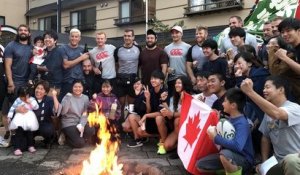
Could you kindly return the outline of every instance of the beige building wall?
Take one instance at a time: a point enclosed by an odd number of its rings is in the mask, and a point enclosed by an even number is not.
[[[15,27],[17,27],[21,24],[26,24],[26,18],[24,14],[26,13],[27,7],[27,0],[1,0],[0,11],[0,16],[4,16],[5,18],[5,24],[8,25]]]
[[[192,29],[199,25],[203,25],[208,27],[224,25],[228,25],[228,20],[230,16],[235,15],[241,16],[243,20],[249,13],[255,2],[244,0],[244,8],[241,10],[236,10],[236,9],[224,11],[217,11],[210,14],[187,16],[184,15],[185,11],[184,7],[188,7],[188,0],[156,0],[156,18],[166,24],[171,26],[178,21],[183,20],[184,22],[184,29]],[[119,17],[119,6],[119,1],[115,0],[116,1],[108,1],[108,6],[104,7],[97,6],[97,29],[106,32],[108,35],[108,37],[119,37],[123,35],[123,30],[127,27],[134,27],[136,35],[143,34],[145,33],[145,24],[141,24],[137,25],[119,27],[114,25],[114,19]]]
[[[242,17],[243,19],[249,14],[250,10],[255,2],[251,1],[244,0],[244,8],[240,10],[232,9],[234,10],[221,11],[217,11],[207,14],[188,16],[184,15],[185,11],[184,7],[188,7],[188,0],[156,0],[156,18],[164,23],[171,26],[175,23],[181,20],[184,20],[184,29],[192,29],[199,25],[210,27],[223,25],[227,25],[229,17],[233,15],[237,15]],[[64,32],[66,27],[70,26],[70,12],[96,6],[96,15],[96,31],[83,32],[83,35],[88,36],[95,36],[97,31],[102,31],[106,33],[108,38],[117,37],[123,36],[124,29],[129,27],[134,28],[136,36],[137,35],[145,33],[145,24],[134,24],[120,27],[113,24],[116,22],[113,20],[119,18],[119,0],[111,0],[107,2],[107,6],[101,6],[99,2],[93,4],[89,4],[72,9],[62,11],[61,19],[61,23],[62,27],[61,31]],[[32,4],[29,6],[34,7],[44,5],[56,2],[56,0],[29,0]],[[31,17],[29,21],[30,26],[34,29],[38,29],[37,23],[37,19],[43,17],[55,15],[55,13],[51,14],[46,14],[42,16],[35,17]]]
[[[37,7],[42,6],[56,2],[58,1],[56,0],[28,0],[29,2],[29,9]],[[22,0],[20,1],[24,1],[26,0]]]
[[[215,26],[226,25],[228,24],[228,20],[230,16],[235,15],[241,16],[243,20],[249,13],[254,3],[255,2],[251,1],[244,0],[244,8],[241,10],[236,10],[236,9],[224,11],[216,11],[209,14],[203,14],[199,15],[187,16],[184,15],[185,11],[184,7],[188,7],[187,1],[177,0],[163,0],[165,1],[160,1],[160,4],[157,4],[156,9],[156,17],[165,24],[172,25],[177,22],[184,19],[184,23],[185,29],[191,29],[198,25],[209,26],[207,27]]]

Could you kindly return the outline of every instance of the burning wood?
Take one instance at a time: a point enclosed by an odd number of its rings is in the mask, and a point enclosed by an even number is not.
[[[109,126],[109,120],[102,114],[101,109],[101,103],[99,104],[96,103],[96,111],[90,113],[88,119],[90,126],[99,126],[99,129],[97,133],[97,137],[101,140],[100,144],[96,144],[96,148],[91,152],[89,159],[83,162],[83,168],[80,175],[122,175],[122,170],[123,164],[118,164],[117,161],[118,157],[116,155],[119,149],[120,140],[116,139],[111,139],[112,133],[116,133],[116,128],[112,125]]]

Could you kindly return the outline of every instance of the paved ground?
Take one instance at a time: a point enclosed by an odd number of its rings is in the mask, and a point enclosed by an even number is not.
[[[88,158],[90,151],[95,147],[90,146],[80,149],[72,149],[67,146],[53,145],[51,149],[46,149],[42,148],[41,142],[37,140],[37,152],[33,154],[26,152],[20,157],[14,156],[12,147],[6,148],[0,148],[0,175],[78,175],[81,169],[82,161]],[[168,159],[168,155],[156,155],[157,141],[158,140],[152,139],[142,147],[136,148],[127,148],[126,145],[128,139],[123,139],[120,151],[118,154],[120,163],[122,162],[129,166],[133,165],[138,169],[146,169],[144,168],[153,169],[150,174],[156,175],[160,174],[173,175],[183,175],[187,174],[182,165],[181,161],[178,159],[172,160]],[[0,135],[3,136],[3,126],[0,130]],[[138,163],[144,166],[137,166]],[[126,173],[132,175],[135,173]],[[145,173],[136,173],[140,175]],[[160,170],[163,173],[159,173]],[[127,163],[131,162],[130,165]]]

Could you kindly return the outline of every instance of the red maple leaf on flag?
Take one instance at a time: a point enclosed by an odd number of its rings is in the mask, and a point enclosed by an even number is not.
[[[198,126],[200,122],[200,111],[195,115],[193,116],[195,117],[190,117],[189,115],[188,122],[186,125],[186,133],[184,137],[184,138],[188,143],[184,150],[184,153],[186,150],[188,145],[192,146],[196,139],[198,135],[201,130],[199,126]]]

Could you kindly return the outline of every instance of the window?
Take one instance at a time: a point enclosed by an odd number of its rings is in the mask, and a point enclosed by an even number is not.
[[[4,16],[0,16],[0,23],[1,27],[3,25],[5,25],[5,17]]]
[[[56,16],[52,16],[43,18],[39,18],[38,21],[38,29],[42,31],[52,30],[56,31],[57,29],[57,16],[55,15]]]
[[[90,8],[78,11],[72,12],[71,11],[70,20],[71,20],[70,23],[71,24],[70,27],[73,28],[77,28],[83,31],[86,30],[95,30],[96,28],[96,7],[91,7],[93,8]]]
[[[146,8],[145,10],[146,3],[145,5],[146,1],[144,0],[120,0],[119,5],[119,19],[115,19],[115,24],[118,25],[126,24],[131,23],[136,23],[145,22],[145,16]],[[149,19],[153,18],[155,15],[155,0],[148,0],[148,15]]]
[[[243,7],[241,0],[188,0],[188,7],[184,9],[186,10],[185,14],[187,15],[191,15],[195,14],[204,13],[215,11],[225,10],[232,9],[242,9]]]

